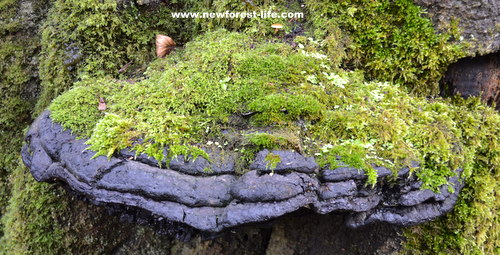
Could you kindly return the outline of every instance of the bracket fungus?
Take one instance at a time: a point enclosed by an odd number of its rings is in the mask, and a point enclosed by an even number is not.
[[[398,173],[394,185],[388,185],[382,180],[391,176],[391,171],[382,167],[376,167],[381,181],[373,188],[368,188],[364,185],[366,177],[362,170],[350,167],[341,167],[334,169],[320,169],[314,158],[305,156],[293,151],[260,151],[246,173],[242,175],[236,174],[234,158],[223,158],[215,151],[210,154],[214,164],[200,157],[188,163],[182,156],[171,161],[166,168],[158,168],[158,162],[144,155],[135,158],[130,151],[124,150],[109,159],[103,156],[93,158],[94,153],[86,149],[87,145],[57,123],[52,121],[49,111],[44,111],[30,127],[22,153],[23,161],[37,181],[49,182],[62,181],[67,187],[97,204],[106,205],[119,205],[145,212],[154,220],[163,219],[169,222],[176,222],[204,232],[217,232],[251,223],[265,222],[304,208],[320,214],[343,212],[347,214],[345,223],[351,227],[358,227],[374,222],[384,222],[405,226],[419,224],[441,216],[452,209],[463,185],[459,178],[461,168],[449,181],[456,191],[450,193],[447,185],[442,186],[437,193],[421,188],[422,183],[410,174],[409,168],[403,168]],[[280,156],[281,162],[276,164],[273,176],[267,167],[266,156],[272,153]],[[214,169],[211,173],[204,172],[206,168]]]

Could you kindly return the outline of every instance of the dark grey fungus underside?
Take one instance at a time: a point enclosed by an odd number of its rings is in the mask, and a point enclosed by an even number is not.
[[[462,184],[458,177],[449,178],[456,192],[450,193],[447,186],[443,186],[440,194],[420,189],[421,183],[410,175],[407,168],[400,171],[395,181],[389,182],[390,171],[382,167],[377,167],[380,179],[374,188],[364,186],[366,178],[363,172],[351,167],[321,170],[313,158],[309,158],[293,151],[271,151],[282,158],[272,174],[266,168],[265,156],[270,152],[265,150],[258,153],[248,172],[240,176],[234,172],[234,156],[221,157],[215,152],[210,152],[211,162],[201,158],[186,162],[182,156],[172,160],[167,168],[158,168],[158,162],[144,156],[133,158],[130,151],[124,150],[110,160],[102,156],[92,159],[94,152],[87,150],[83,140],[76,140],[69,130],[65,130],[58,124],[51,121],[49,112],[45,111],[35,121],[28,132],[22,152],[23,161],[37,181],[53,182],[62,180],[74,191],[99,204],[117,204],[149,211],[155,217],[186,224],[201,231],[216,232],[250,223],[267,221],[303,208],[308,208],[316,213],[325,214],[336,211],[349,213],[345,224],[356,227],[379,221],[406,226],[422,223],[440,216],[451,210],[455,203]]]

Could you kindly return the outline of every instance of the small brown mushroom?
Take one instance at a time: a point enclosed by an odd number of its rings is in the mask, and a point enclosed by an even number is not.
[[[283,25],[281,24],[275,23],[277,24],[272,24],[271,27],[275,29],[275,34],[280,30],[278,29],[282,29],[283,27]]]
[[[101,97],[100,96],[99,101],[98,110],[103,111],[107,109],[106,103],[105,102],[103,98]]]
[[[164,35],[159,34],[157,35],[156,36],[156,55],[161,58],[165,57],[167,55],[173,50],[176,45],[176,44],[171,37]]]

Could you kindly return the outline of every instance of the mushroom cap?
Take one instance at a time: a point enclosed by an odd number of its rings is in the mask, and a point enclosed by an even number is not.
[[[278,23],[274,24],[272,24],[271,27],[276,29],[280,29],[283,28],[283,25]]]
[[[176,44],[172,38],[168,36],[159,34],[157,35],[156,36],[156,52],[157,56],[162,58],[168,54],[170,53],[170,52]]]

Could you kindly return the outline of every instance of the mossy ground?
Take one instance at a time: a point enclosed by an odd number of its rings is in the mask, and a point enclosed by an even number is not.
[[[415,172],[430,188],[443,184],[456,166],[465,167],[466,185],[455,211],[445,219],[408,230],[408,247],[427,254],[442,253],[459,254],[475,253],[493,254],[498,251],[498,204],[494,190],[498,185],[499,149],[498,138],[499,118],[496,112],[474,100],[424,98],[436,94],[437,83],[445,67],[461,55],[459,45],[452,43],[452,34],[436,34],[429,20],[423,17],[422,11],[408,0],[388,1],[357,1],[336,2],[307,0],[303,9],[298,2],[284,2],[217,0],[212,3],[196,1],[174,1],[155,10],[115,1],[60,1],[55,1],[43,29],[40,75],[43,90],[33,115],[44,109],[53,98],[71,87],[75,88],[59,97],[51,107],[54,118],[84,137],[89,137],[92,148],[104,155],[110,155],[120,148],[132,145],[139,151],[161,158],[160,148],[168,145],[173,153],[203,155],[199,148],[213,146],[241,153],[242,167],[261,149],[292,149],[318,157],[324,165],[336,165],[336,154],[352,165],[367,169],[372,184],[376,175],[369,163],[384,164],[395,169],[414,160],[421,162],[423,167]],[[31,253],[49,247],[56,253],[65,247],[82,245],[70,230],[47,220],[65,217],[67,203],[47,186],[30,181],[16,154],[2,152],[1,168],[16,170],[12,176],[13,192],[7,216],[2,218],[7,230],[1,244],[18,254]],[[18,92],[26,81],[24,57],[34,52],[7,36],[0,48],[1,56],[14,63],[0,66],[3,77],[13,77],[0,82],[8,92],[0,107],[12,115],[1,115],[2,133],[20,139],[9,139],[5,149],[16,152],[20,145],[24,120],[28,121],[34,101],[26,103]],[[218,10],[286,10],[306,12],[306,25],[285,20],[172,20],[168,15],[171,10],[215,11],[213,5]],[[170,34],[179,44],[192,41],[165,60],[153,61],[144,75],[144,69],[153,57],[153,38],[156,33]],[[274,22],[284,23],[286,32],[303,31],[306,36],[295,38],[294,44],[283,43],[283,33],[274,36],[268,25]],[[13,15],[14,0],[5,0],[0,3],[1,16]],[[17,21],[2,25],[2,35],[11,33],[22,26]],[[220,27],[245,33],[231,33],[220,30],[191,41],[197,35]],[[97,111],[97,103],[102,96],[109,107],[105,112]],[[96,239],[86,241],[87,247],[98,244],[104,248],[111,246]],[[36,191],[28,198],[22,191],[23,186]],[[128,70],[119,71],[130,62]],[[340,69],[361,69],[353,72]],[[418,96],[408,96],[408,90]],[[30,222],[23,227],[19,222]]]

